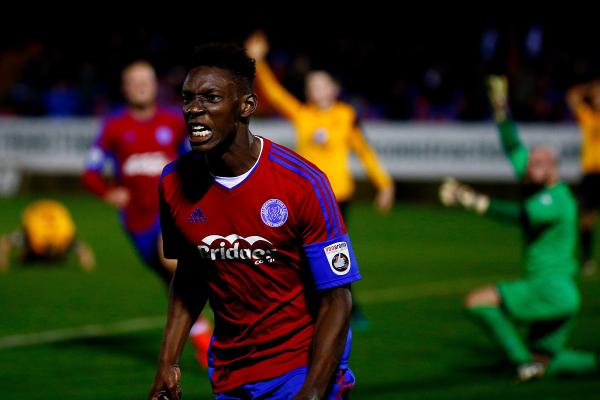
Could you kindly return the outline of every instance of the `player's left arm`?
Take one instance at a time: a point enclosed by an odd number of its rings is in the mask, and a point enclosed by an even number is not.
[[[519,132],[516,124],[510,114],[510,110],[508,102],[508,79],[504,76],[490,75],[487,80],[487,89],[489,101],[492,108],[498,131],[501,144],[504,151],[507,157],[511,163],[518,179],[522,179],[524,177],[528,160],[528,150],[519,137]]]
[[[586,117],[587,114],[593,113],[592,109],[586,102],[586,97],[588,97],[594,88],[595,85],[600,85],[600,80],[596,80],[594,81],[575,85],[570,88],[569,89],[566,94],[566,101],[573,114],[580,120]]]
[[[301,390],[294,398],[294,400],[309,399],[322,399],[325,395],[330,382],[336,371],[340,362],[346,343],[349,327],[349,321],[352,304],[350,287],[347,285],[326,290],[321,292],[321,299],[313,336],[312,351],[312,356],[307,377]]]
[[[520,202],[505,200],[490,197],[475,190],[471,187],[458,181],[453,178],[447,178],[440,187],[439,192],[439,197],[442,204],[448,207],[452,207],[459,206],[469,211],[473,211],[481,215],[487,215],[508,221],[517,223],[523,220],[525,210]]]
[[[311,357],[307,378],[301,390],[294,399],[322,399],[337,370],[341,365],[349,334],[349,321],[352,304],[350,289],[350,284],[361,278],[354,252],[331,188],[325,174],[315,170],[314,175],[319,184],[307,189],[304,196],[295,207],[298,212],[304,250],[314,285],[320,300],[313,337]]]
[[[351,148],[359,158],[369,178],[374,184],[378,191],[375,201],[375,205],[381,212],[386,213],[392,208],[395,197],[395,191],[394,182],[378,158],[376,153],[364,136],[358,122],[355,122],[355,126],[352,130],[350,137],[350,144]]]

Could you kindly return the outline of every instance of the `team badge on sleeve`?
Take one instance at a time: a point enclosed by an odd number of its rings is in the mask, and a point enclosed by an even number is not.
[[[347,274],[350,270],[351,264],[350,259],[350,255],[348,245],[346,242],[337,242],[328,246],[323,249],[327,258],[329,266],[333,272],[337,275],[343,275]]]
[[[288,211],[286,206],[281,200],[277,199],[269,199],[262,205],[261,210],[261,219],[267,226],[272,227],[279,227],[283,225],[286,221],[288,217]]]

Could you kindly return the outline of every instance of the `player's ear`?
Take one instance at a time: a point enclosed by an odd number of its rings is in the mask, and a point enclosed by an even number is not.
[[[241,118],[247,118],[254,114],[257,108],[258,104],[258,98],[254,93],[250,93],[243,96],[241,107]]]

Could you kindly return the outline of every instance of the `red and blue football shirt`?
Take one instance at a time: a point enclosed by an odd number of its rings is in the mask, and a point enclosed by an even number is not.
[[[165,167],[159,189],[165,257],[169,258],[190,257],[207,281],[210,305],[215,315],[215,329],[211,350],[213,365],[211,380],[216,393],[233,389],[247,383],[273,378],[296,368],[308,365],[317,307],[318,291],[349,284],[361,278],[349,238],[327,178],[318,168],[295,153],[263,138],[261,154],[250,175],[235,187],[228,188],[216,182],[205,166],[204,155],[191,152]],[[341,367],[347,367],[351,339],[349,334]]]
[[[187,130],[181,114],[159,106],[154,115],[146,120],[138,120],[125,108],[115,113],[106,119],[100,132],[88,154],[82,179],[85,186],[91,191],[99,196],[103,196],[109,188],[101,172],[109,160],[113,162],[114,175],[117,183],[128,189],[131,197],[129,203],[123,212],[125,226],[130,232],[137,233],[145,231],[157,222],[159,212],[156,194],[161,173],[164,166],[186,151],[187,139]]]

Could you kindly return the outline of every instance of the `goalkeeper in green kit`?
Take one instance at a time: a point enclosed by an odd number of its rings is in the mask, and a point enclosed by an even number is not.
[[[503,148],[522,186],[522,197],[520,202],[506,201],[486,196],[452,179],[445,180],[440,189],[440,199],[445,206],[461,206],[469,210],[518,223],[524,234],[524,251],[523,264],[525,271],[523,279],[512,281],[505,281],[475,289],[467,295],[465,303],[468,312],[484,326],[506,353],[511,362],[516,366],[518,379],[522,381],[561,374],[583,374],[597,372],[599,364],[598,353],[575,351],[565,346],[573,325],[573,320],[580,307],[580,297],[576,279],[578,266],[575,254],[577,237],[577,213],[576,202],[567,184],[559,180],[557,156],[548,147],[538,147],[528,150],[519,139],[517,127],[510,117],[507,102],[507,82],[505,77],[491,76],[488,82],[489,95]],[[529,328],[527,339],[521,338],[516,329],[517,324],[526,324]]]

